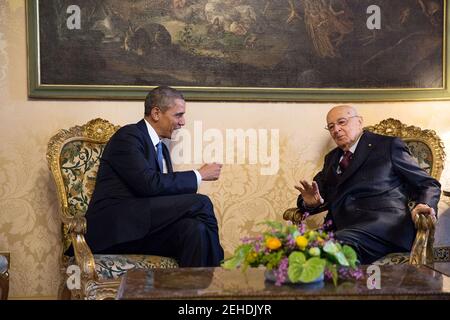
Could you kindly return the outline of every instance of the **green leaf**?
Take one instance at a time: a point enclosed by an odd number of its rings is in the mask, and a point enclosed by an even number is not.
[[[283,223],[276,221],[265,221],[257,224],[264,224],[276,230],[277,231],[282,232],[283,227]]]
[[[226,269],[234,269],[241,265],[245,260],[247,256],[250,252],[252,249],[252,245],[250,244],[245,244],[236,248],[234,256],[226,260],[222,263],[222,267]]]
[[[301,265],[305,263],[306,259],[305,255],[301,252],[297,251],[290,253],[288,260],[289,260],[289,265],[296,264]]]
[[[331,263],[327,262],[327,267],[326,265],[327,270],[331,273],[334,286],[337,286],[338,280],[338,274],[336,265]]]
[[[289,264],[288,271],[288,276],[291,281],[292,282],[294,283],[299,282],[303,271],[303,266],[300,264]]]
[[[293,282],[299,282],[303,271],[303,269],[302,265],[305,263],[306,259],[305,255],[301,252],[292,252],[289,256],[288,261],[289,259],[288,275],[289,279]]]
[[[337,243],[335,243],[331,241],[327,241],[323,248],[324,251],[332,256],[336,258],[337,262],[341,265],[345,266],[349,266],[350,265],[346,257],[342,251],[341,250],[342,247]]]
[[[286,232],[287,234],[291,234],[293,235],[298,233],[299,235],[298,228],[298,227],[294,225],[289,225],[287,226],[286,227]]]
[[[322,249],[326,252],[332,255],[335,255],[339,250],[336,244],[337,243],[335,243],[331,241],[327,241]]]
[[[292,234],[293,239],[294,239],[302,234],[297,230],[295,230]]]
[[[313,257],[306,261],[302,266],[303,266],[301,274],[299,280],[304,283],[308,283],[313,281],[320,277],[323,273],[325,268],[326,263],[326,259],[321,259],[317,257]]]
[[[351,267],[354,268],[356,267],[357,259],[357,255],[353,248],[347,245],[344,245],[342,251],[345,256],[347,259]]]
[[[273,252],[267,255],[263,255],[261,259],[261,264],[266,266],[269,270],[274,268],[277,267],[284,254],[284,251],[280,250],[280,251]]]
[[[350,266],[350,265],[343,252],[340,251],[340,252],[335,253],[334,255],[338,261],[340,265],[345,266]]]

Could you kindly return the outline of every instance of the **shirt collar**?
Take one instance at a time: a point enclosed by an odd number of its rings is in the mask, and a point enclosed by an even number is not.
[[[354,154],[356,149],[361,137],[364,134],[362,133],[354,144],[350,147],[349,151],[353,154]]]
[[[155,147],[156,149],[156,146],[161,140],[155,130],[148,121],[144,118],[145,122],[145,123],[147,127],[148,132],[153,144]]]

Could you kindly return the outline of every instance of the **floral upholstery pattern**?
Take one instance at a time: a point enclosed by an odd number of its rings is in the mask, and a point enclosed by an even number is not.
[[[94,255],[95,263],[95,269],[100,280],[109,280],[118,278],[131,269],[143,269],[166,268],[177,268],[178,264],[175,259],[160,256],[138,255],[121,255],[97,254]],[[73,256],[69,261],[71,264],[75,262]]]
[[[404,252],[400,253],[393,253],[389,254],[378,260],[374,262],[373,263],[373,264],[378,265],[392,265],[405,264],[409,262],[410,257],[410,253],[408,252]]]
[[[437,262],[450,262],[450,247],[434,247],[433,250],[434,261]]]
[[[66,144],[61,152],[60,165],[61,171],[68,200],[69,208],[69,212],[73,214],[78,213],[85,213],[92,195],[95,186],[96,176],[101,156],[103,152],[105,145],[86,141],[75,140]]]
[[[420,141],[416,141],[410,140],[412,141],[405,141],[405,143],[408,147],[414,159],[418,162],[419,166],[423,169],[429,174],[431,175],[433,162],[433,157],[432,152],[428,146],[424,143]]]

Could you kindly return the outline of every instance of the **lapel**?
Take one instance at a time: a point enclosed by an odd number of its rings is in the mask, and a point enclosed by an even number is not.
[[[173,169],[171,161],[170,153],[166,145],[163,142],[163,156],[166,162],[166,166],[167,166],[168,173],[173,173]]]
[[[155,162],[157,168],[159,168],[156,151],[152,141],[151,140],[146,124],[144,119],[143,119],[136,124],[137,126],[143,134],[147,147],[147,155],[150,155],[145,157],[149,159],[149,161],[154,158],[154,164]]]
[[[330,156],[328,160],[326,177],[329,185],[333,185],[335,186],[337,185],[340,178],[337,174],[337,170],[340,157],[342,156],[343,152],[340,148],[336,148]]]
[[[369,155],[374,145],[373,142],[373,136],[368,132],[364,131],[363,135],[361,137],[357,147],[353,156],[353,159],[350,165],[347,169],[342,175],[338,184],[339,185],[343,183],[351,177],[359,168],[365,161]],[[337,166],[337,161],[336,164]]]

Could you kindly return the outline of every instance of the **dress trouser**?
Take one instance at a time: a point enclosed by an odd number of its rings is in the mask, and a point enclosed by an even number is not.
[[[152,228],[143,238],[123,243],[119,243],[97,253],[106,254],[136,254],[157,255],[170,257],[174,257],[178,262],[180,267],[212,267],[219,266],[224,257],[224,252],[219,240],[217,222],[211,201],[207,196],[199,194],[186,194],[177,196],[175,205],[177,209],[175,214],[166,214],[166,212],[152,213],[151,222]]]
[[[358,256],[358,258],[361,264],[370,264],[390,253],[397,252],[406,252],[407,250],[360,229],[353,229],[349,228],[347,229],[343,229],[335,232],[335,238],[340,241],[354,248]]]

